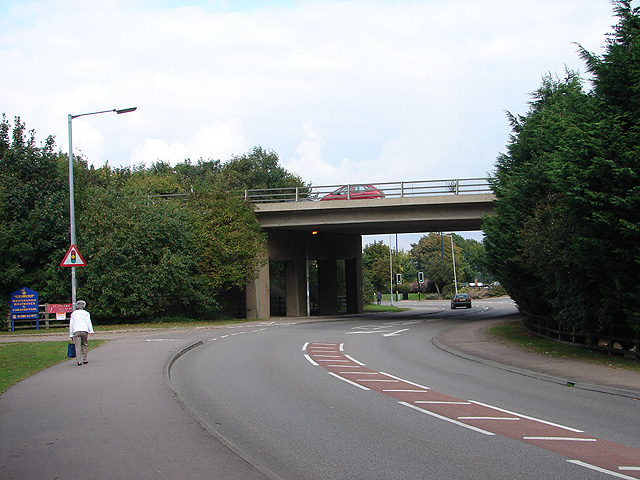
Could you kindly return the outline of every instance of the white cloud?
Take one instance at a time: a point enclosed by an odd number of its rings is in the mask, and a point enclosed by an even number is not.
[[[134,149],[131,159],[131,163],[149,165],[159,160],[168,162],[174,165],[186,159],[196,160],[200,158],[217,160],[218,159],[226,160],[236,153],[247,151],[250,147],[241,131],[242,123],[239,119],[232,119],[226,122],[203,126],[191,137],[187,143],[176,141],[170,143],[166,140],[149,138],[145,139],[143,146]]]
[[[535,5],[521,0],[451,0],[308,0],[275,2],[207,2],[131,2],[115,0],[96,2],[48,0],[9,0],[0,5],[0,63],[5,66],[0,77],[0,96],[9,119],[16,114],[41,137],[56,135],[59,147],[66,152],[66,115],[136,105],[139,111],[120,117],[103,115],[74,120],[74,145],[95,165],[149,164],[160,158],[175,163],[201,157],[225,160],[256,145],[275,150],[289,170],[316,184],[481,176],[492,169],[496,157],[508,141],[509,127],[503,111],[525,112],[529,96],[547,71],[561,73],[564,67],[583,69],[573,41],[599,53],[614,21],[610,4],[601,0],[538,0]]]

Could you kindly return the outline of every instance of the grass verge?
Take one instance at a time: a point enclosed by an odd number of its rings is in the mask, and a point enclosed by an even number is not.
[[[406,311],[411,309],[408,308],[403,308],[392,306],[386,305],[368,304],[364,306],[364,312],[401,312]]]
[[[0,343],[0,394],[7,390],[10,386],[39,371],[69,359],[66,357],[68,341],[45,341],[43,342],[26,342]],[[107,340],[89,340],[89,350],[94,349]]]
[[[538,354],[546,355],[551,357],[582,361],[614,368],[618,368],[636,371],[640,372],[640,362],[633,359],[628,359],[578,347],[535,336],[527,331],[523,326],[521,321],[511,321],[495,325],[487,330],[489,334],[497,337],[505,341],[516,345],[528,351]]]

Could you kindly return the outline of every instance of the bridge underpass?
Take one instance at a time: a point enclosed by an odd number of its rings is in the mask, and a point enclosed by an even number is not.
[[[259,221],[268,236],[267,247],[264,256],[265,263],[259,272],[258,278],[246,287],[246,318],[269,318],[271,314],[270,296],[272,297],[269,265],[276,261],[283,271],[279,295],[285,298],[283,312],[288,316],[306,316],[311,313],[310,266],[317,269],[317,311],[321,316],[338,314],[342,296],[348,313],[361,313],[363,309],[362,258],[362,235],[482,230],[483,217],[494,214],[493,202],[495,198],[488,190],[468,192],[450,189],[451,181],[446,181],[446,190],[424,195],[386,195],[382,198],[368,199],[350,199],[330,201],[311,201],[309,193],[301,199],[296,191],[296,201],[272,201],[268,203],[256,203],[255,210]],[[344,281],[338,282],[339,263],[343,263]],[[260,191],[258,198],[264,198],[266,192],[273,196],[271,191]],[[323,198],[316,194],[315,200]]]

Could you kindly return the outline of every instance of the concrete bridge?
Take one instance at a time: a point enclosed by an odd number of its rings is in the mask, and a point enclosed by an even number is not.
[[[264,254],[265,265],[261,268],[258,278],[246,287],[247,318],[267,318],[271,316],[270,296],[272,297],[269,267],[269,262],[279,262],[284,268],[284,282],[279,296],[285,296],[286,316],[303,316],[310,315],[309,262],[314,261],[317,268],[317,302],[321,316],[339,313],[339,298],[346,297],[346,312],[360,314],[363,310],[362,285],[362,235],[375,234],[481,230],[484,216],[494,214],[493,195],[486,179],[471,179],[401,182],[368,185],[366,198],[359,198],[350,185],[339,185],[304,188],[249,190],[245,192],[245,199],[255,204],[257,218],[268,235],[267,249]],[[338,262],[344,262],[344,283],[340,286],[338,280]],[[326,201],[337,196],[331,193],[343,187],[344,198]]]

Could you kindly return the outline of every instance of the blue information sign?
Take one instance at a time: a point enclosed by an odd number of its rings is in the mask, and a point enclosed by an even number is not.
[[[36,319],[36,329],[39,330],[39,317],[38,313],[39,299],[38,293],[26,287],[24,287],[10,294],[10,301],[11,331],[15,331],[15,320],[21,320]]]

